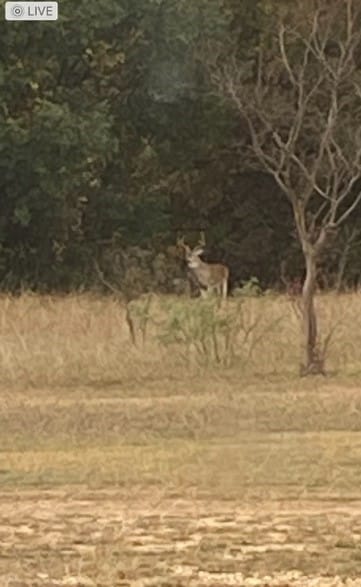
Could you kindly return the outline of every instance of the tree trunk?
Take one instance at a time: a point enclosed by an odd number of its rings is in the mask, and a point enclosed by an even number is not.
[[[305,251],[306,271],[306,276],[302,291],[302,304],[304,347],[304,361],[301,367],[301,375],[310,375],[325,374],[324,369],[324,360],[321,354],[318,343],[317,318],[314,302],[314,298],[316,287],[317,265],[317,258],[314,251]]]

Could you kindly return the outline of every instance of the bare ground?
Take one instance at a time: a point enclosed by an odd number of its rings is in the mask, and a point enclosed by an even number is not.
[[[0,498],[0,580],[4,587],[69,585],[108,587],[143,586],[202,586],[253,585],[301,586],[306,585],[361,585],[361,542],[361,502],[338,503],[334,501],[283,501],[251,502],[219,500],[158,492],[134,491],[132,495],[117,491],[88,492],[79,488],[67,491],[3,493]]]

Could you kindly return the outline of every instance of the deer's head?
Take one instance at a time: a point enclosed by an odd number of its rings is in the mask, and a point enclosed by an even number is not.
[[[200,266],[202,262],[200,258],[204,251],[204,242],[200,242],[195,248],[191,249],[184,241],[184,236],[177,240],[177,245],[183,249],[187,263],[189,267],[194,269]]]

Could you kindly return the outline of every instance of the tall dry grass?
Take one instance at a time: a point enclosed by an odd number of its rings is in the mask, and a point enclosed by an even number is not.
[[[6,385],[59,386],[79,384],[100,384],[163,377],[182,377],[206,369],[215,369],[222,373],[226,369],[235,370],[241,377],[247,374],[297,374],[300,355],[300,322],[291,304],[284,296],[266,296],[257,298],[229,299],[217,315],[217,322],[208,322],[207,313],[197,322],[204,301],[165,297],[151,297],[151,304],[140,301],[132,305],[132,314],[136,332],[137,345],[132,344],[126,317],[126,307],[114,298],[88,295],[50,296],[24,294],[19,297],[0,296],[0,381]],[[327,362],[329,371],[356,375],[361,372],[361,295],[353,293],[342,295],[320,295],[316,300],[323,337],[332,331]],[[192,332],[198,340],[192,345]],[[216,346],[216,357],[214,353],[213,342]]]

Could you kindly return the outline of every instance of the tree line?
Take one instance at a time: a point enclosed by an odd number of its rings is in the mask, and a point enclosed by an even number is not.
[[[203,232],[207,244],[205,260],[225,263],[230,269],[231,289],[256,276],[263,288],[282,288],[294,279],[304,279],[306,266],[300,226],[311,245],[316,243],[325,220],[330,220],[317,262],[317,279],[320,287],[357,287],[360,277],[361,239],[361,206],[355,206],[335,231],[336,217],[316,216],[325,201],[331,211],[330,189],[341,195],[351,180],[350,197],[346,195],[337,212],[344,214],[360,187],[357,174],[358,130],[360,109],[357,91],[361,68],[361,51],[356,32],[360,21],[354,3],[335,0],[331,2],[297,1],[290,12],[287,2],[264,0],[96,0],[62,1],[58,22],[0,23],[0,73],[1,95],[0,126],[0,281],[2,290],[66,291],[99,286],[99,274],[115,281],[131,296],[148,290],[174,292],[185,270],[175,244],[182,235],[194,246]],[[295,209],[309,192],[309,205],[301,224],[295,221]],[[293,102],[312,91],[313,85],[318,89],[300,119],[300,106]],[[322,112],[329,113],[332,138],[325,130]],[[320,160],[316,175],[310,179],[309,161]],[[334,110],[328,111],[331,86],[334,91]],[[344,58],[344,70],[337,69]]]

